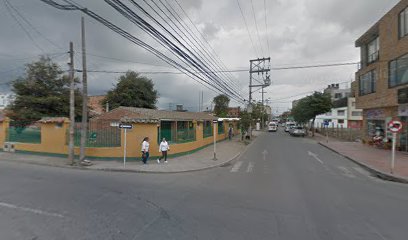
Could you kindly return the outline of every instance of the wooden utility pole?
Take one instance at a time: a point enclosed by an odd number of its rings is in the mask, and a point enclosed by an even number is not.
[[[83,105],[82,112],[81,136],[80,147],[80,156],[79,160],[80,162],[85,160],[85,148],[87,137],[87,128],[88,120],[87,122],[88,107],[88,103],[87,82],[87,77],[86,56],[85,35],[85,28],[84,17],[81,17],[81,27],[82,49],[82,63],[83,67],[82,74],[82,101]]]
[[[73,42],[70,42],[70,48],[69,52],[70,56],[69,68],[70,86],[70,115],[69,136],[69,146],[68,159],[71,164],[74,164],[74,142],[75,112],[75,94],[74,87],[75,89],[74,70],[74,57]]]

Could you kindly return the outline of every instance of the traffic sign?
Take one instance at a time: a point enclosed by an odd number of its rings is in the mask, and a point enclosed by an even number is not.
[[[400,131],[401,131],[402,127],[402,123],[400,121],[394,120],[392,122],[391,120],[388,124],[388,126],[389,130],[393,133],[396,133]]]
[[[119,124],[119,128],[128,129],[132,129],[133,128],[132,124]]]

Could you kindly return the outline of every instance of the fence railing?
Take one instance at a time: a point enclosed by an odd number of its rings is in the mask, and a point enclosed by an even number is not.
[[[10,142],[30,143],[39,144],[41,143],[41,128],[37,126],[29,126],[25,127],[21,126],[10,126],[7,130],[7,141]]]
[[[111,127],[110,122],[101,121],[103,122],[88,122],[86,142],[85,146],[88,147],[121,147],[121,129],[112,125]],[[81,132],[81,123],[75,123],[74,140],[74,146],[80,146]],[[69,133],[67,130],[67,144],[69,141]]]
[[[194,128],[191,128],[187,129],[179,129],[177,130],[177,134],[176,143],[180,143],[191,142],[196,140],[195,130]]]
[[[325,135],[326,137],[327,133],[329,137],[336,138],[348,141],[352,141],[361,140],[363,136],[362,135],[362,129],[358,128],[318,128],[317,131],[323,135]]]
[[[213,131],[211,126],[207,126],[203,128],[203,136],[204,138],[208,137],[213,136]]]

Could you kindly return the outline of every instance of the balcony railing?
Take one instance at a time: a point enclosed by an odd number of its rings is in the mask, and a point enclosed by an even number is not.
[[[372,63],[378,60],[379,58],[379,51],[373,53],[369,55],[368,56],[368,64]]]

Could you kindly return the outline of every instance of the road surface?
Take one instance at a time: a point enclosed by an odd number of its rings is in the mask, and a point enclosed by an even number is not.
[[[408,185],[386,182],[372,177],[361,168],[309,139],[291,137],[280,129],[278,133],[265,133],[257,138],[240,157],[226,166],[199,172],[172,174],[119,173],[75,170],[4,162],[0,162],[0,239],[77,239],[206,239],[303,239],[333,239],[408,240]]]

